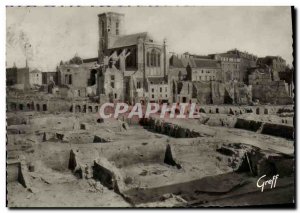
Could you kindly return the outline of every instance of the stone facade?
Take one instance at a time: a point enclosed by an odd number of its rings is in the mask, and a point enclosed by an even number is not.
[[[126,91],[122,95],[119,93],[114,94],[114,100],[122,100],[132,102],[143,100],[149,100],[149,87],[148,82],[151,82],[151,78],[161,78],[166,79],[168,67],[168,63],[166,51],[166,41],[161,43],[155,42],[151,36],[146,32],[128,35],[123,35],[124,23],[124,15],[117,13],[104,13],[98,15],[99,31],[99,61],[102,66],[101,73],[109,73],[104,75],[103,74],[103,79],[99,80],[99,84],[104,83],[104,85],[99,85],[99,94],[106,94],[103,90],[105,83],[109,81],[105,77],[110,76],[109,72],[113,71],[114,73],[119,72],[122,74],[123,78],[116,78],[115,84],[122,85],[122,88]],[[127,80],[124,82],[125,76]]]
[[[220,61],[222,70],[222,76],[223,82],[234,81],[242,82],[246,83],[247,82],[248,72],[248,68],[257,66],[256,65],[257,59],[257,57],[251,54],[234,49],[234,50],[227,51],[226,53],[214,54],[210,55],[210,56],[219,61]]]
[[[271,69],[272,79],[273,81],[277,81],[280,79],[279,76],[279,72],[281,72],[285,71],[287,67],[286,62],[282,57],[278,56],[265,56],[267,57],[259,58],[257,64],[260,66],[265,66]]]
[[[31,86],[38,85],[42,85],[42,72],[39,70],[35,69],[29,72],[29,78],[30,84]]]
[[[291,97],[290,96],[289,88],[288,83],[284,83],[286,82],[282,80],[273,80],[272,70],[270,67],[264,68],[259,67],[259,68],[254,69],[250,75],[249,76],[249,84],[253,86],[252,87],[253,100],[257,100],[260,102],[264,103],[283,104],[290,104],[293,102]]]

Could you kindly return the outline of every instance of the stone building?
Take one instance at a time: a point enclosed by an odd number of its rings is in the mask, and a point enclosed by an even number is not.
[[[178,70],[183,70],[180,72],[185,75],[185,79],[187,80],[194,81],[221,81],[222,76],[221,75],[221,66],[219,62],[210,58],[206,57],[202,57],[195,55],[191,55],[188,53],[186,53],[180,56],[174,55],[173,54],[170,58],[169,64],[170,70],[169,75],[179,74]]]
[[[81,97],[86,97],[90,94],[96,95],[98,70],[97,59],[82,59],[78,56],[74,56],[70,61],[65,63],[61,63],[61,64],[58,68],[57,78],[58,82],[57,86],[62,89],[67,87],[70,89],[70,93],[67,93],[74,98]]]
[[[212,98],[212,86],[211,82],[217,82],[221,81],[221,69],[220,65],[217,61],[212,59],[208,57],[202,57],[186,53],[180,56],[178,56],[173,54],[170,58],[169,67],[169,78],[170,96],[170,101],[175,102],[209,104],[213,103]]]
[[[187,69],[187,70],[189,74],[189,70],[191,70],[191,80],[194,81],[221,81],[221,69],[220,65],[217,61],[210,59],[200,59],[194,58],[195,66],[192,67]]]
[[[161,77],[156,78],[152,77],[154,78],[149,79],[147,83],[149,88],[148,91],[149,102],[166,103],[170,102],[169,101],[169,87],[168,82],[166,82],[164,78],[159,78]]]
[[[257,57],[253,55],[246,52],[243,52],[236,49],[232,49],[234,50],[227,51],[226,53],[214,54],[209,55],[216,60],[220,61],[222,70],[222,76],[223,82],[234,81],[242,82],[246,83],[248,80],[247,81],[248,75],[248,68],[257,66],[256,65]]]
[[[111,78],[111,75],[115,75],[115,85],[123,85],[124,91],[117,90],[113,96],[113,101],[126,100],[130,102],[145,101],[149,101],[149,82],[151,82],[151,78],[159,78],[166,79],[168,68],[168,63],[166,51],[167,47],[166,42],[158,43],[146,32],[127,35],[124,35],[124,14],[108,12],[109,13],[98,14],[99,34],[99,58],[102,68],[98,75],[99,93],[105,96],[109,96],[112,92],[109,86],[110,82],[107,78]],[[120,73],[124,78],[118,78]]]
[[[273,70],[269,67],[259,67],[251,69],[251,73],[249,75],[249,85],[252,85],[252,88],[253,100],[258,101],[261,103],[284,104],[292,104],[293,102],[292,98],[290,95],[289,84],[282,80],[273,80],[274,76],[273,75]]]
[[[31,86],[38,85],[40,85],[38,86],[42,85],[42,72],[40,70],[36,69],[35,69],[29,72],[29,81]]]
[[[260,66],[266,66],[270,68],[272,72],[271,71],[272,76],[272,80],[275,81],[276,81],[280,80],[279,76],[279,72],[281,72],[285,71],[287,67],[286,62],[282,57],[278,56],[267,56],[258,59],[257,64]]]
[[[288,85],[289,89],[289,96],[292,97],[293,97],[294,93],[294,79],[293,81],[294,77],[294,69],[288,68],[287,66],[286,70],[282,71],[281,71],[277,74],[279,74],[280,81],[281,80],[285,81]]]

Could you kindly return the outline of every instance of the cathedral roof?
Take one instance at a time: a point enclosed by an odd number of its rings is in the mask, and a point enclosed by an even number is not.
[[[140,33],[132,34],[128,35],[120,36],[114,43],[110,48],[110,49],[114,49],[117,48],[130,46],[135,45],[138,43],[138,39],[141,38],[142,40],[146,40],[147,36],[148,38],[148,34],[147,32],[144,32]]]

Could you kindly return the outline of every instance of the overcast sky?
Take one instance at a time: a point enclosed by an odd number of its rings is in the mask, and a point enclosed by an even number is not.
[[[121,8],[115,7],[33,7],[29,8],[23,7],[7,8],[7,66],[12,66],[15,61],[18,67],[25,66],[25,53],[28,55],[30,68],[39,68],[44,71],[53,70],[60,60],[68,60],[76,54],[83,58],[97,57],[98,39],[98,25],[97,14],[104,12],[120,12],[125,14],[125,34],[148,31],[159,42],[166,38],[168,42],[169,50],[180,54],[187,51],[194,54],[206,54],[222,52],[235,48],[252,53],[258,56],[273,55],[281,55],[290,65],[293,61],[292,52],[292,27],[290,7],[125,7]],[[25,43],[27,47],[25,51]]]

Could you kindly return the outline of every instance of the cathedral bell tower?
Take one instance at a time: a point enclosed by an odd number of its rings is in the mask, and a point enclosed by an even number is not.
[[[106,13],[98,14],[99,37],[99,48],[98,53],[99,61],[102,61],[104,55],[107,54],[107,50],[111,48],[115,41],[122,35],[123,35],[123,30],[124,14],[117,13],[111,12]]]

